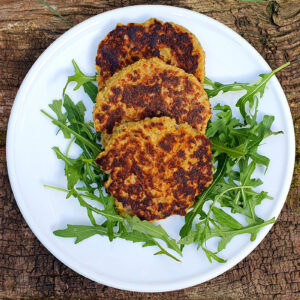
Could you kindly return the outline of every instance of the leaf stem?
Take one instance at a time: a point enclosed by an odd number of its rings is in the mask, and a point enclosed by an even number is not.
[[[69,144],[65,155],[66,155],[67,158],[69,156],[69,152],[72,145],[75,140],[75,137],[73,137]]]
[[[200,197],[200,198],[196,205],[193,209],[193,212],[197,212],[200,206],[201,199],[205,199],[206,195],[212,190],[219,180],[219,179],[223,177],[226,166],[227,158],[226,158],[218,175],[216,178],[214,178],[213,182],[203,193]]]
[[[69,191],[69,190],[62,188],[49,185],[44,184],[43,186],[46,188],[52,189],[55,190],[64,192],[68,193]]]
[[[261,223],[255,225],[251,225],[244,227],[240,229],[228,230],[224,230],[223,233],[226,234],[234,233],[237,234],[248,233],[249,228],[254,229],[258,229],[264,226],[271,224],[275,222],[275,217],[273,217],[273,218],[269,220],[262,223]]]
[[[56,125],[63,128],[67,131],[68,131],[73,134],[76,138],[86,145],[93,151],[95,156],[99,154],[101,150],[93,144],[90,141],[83,137],[79,134],[53,117],[43,110],[41,110],[41,112],[51,119],[55,125]]]
[[[224,152],[228,154],[229,155],[236,157],[242,157],[246,155],[246,152],[244,152],[237,150],[234,148],[230,148],[223,145],[217,144],[213,142],[212,143],[212,149],[215,150]]]
[[[161,251],[155,253],[155,254],[153,255],[164,254],[172,258],[178,262],[181,262],[181,260],[180,260],[174,256],[166,250],[153,238],[149,235],[148,234],[149,239],[151,239]]]
[[[56,190],[61,191],[68,193],[72,192],[74,196],[77,197],[81,205],[107,218],[107,217],[116,221],[124,222],[124,219],[118,215],[113,215],[106,213],[95,207],[94,207],[83,200],[83,197],[88,197],[86,198],[92,199],[88,196],[83,194],[77,193],[79,192],[75,190],[77,189],[69,190],[65,189],[48,185],[44,185],[44,187]],[[92,200],[94,200],[93,198]]]
[[[44,1],[42,0],[38,0],[43,4],[51,11],[57,16],[62,19],[65,23],[71,27],[74,25],[69,21],[69,20],[64,17],[57,11],[52,7]]]
[[[206,217],[206,219],[207,221],[215,204],[219,199],[223,197],[226,193],[230,191],[235,190],[241,189],[243,191],[245,189],[251,189],[254,187],[252,186],[239,186],[235,187],[229,188],[224,191],[217,196],[213,201],[213,202],[210,206],[209,210]]]

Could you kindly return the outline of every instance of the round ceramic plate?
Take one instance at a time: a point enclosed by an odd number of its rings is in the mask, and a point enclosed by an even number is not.
[[[99,283],[126,290],[154,292],[181,289],[201,283],[221,274],[235,265],[251,252],[261,242],[272,226],[262,228],[254,242],[250,242],[248,234],[235,237],[219,255],[228,261],[222,264],[217,262],[209,263],[204,254],[193,245],[184,248],[182,262],[179,263],[165,256],[154,256],[154,247],[142,248],[140,244],[117,239],[110,243],[106,237],[94,236],[76,245],[73,238],[61,238],[53,235],[54,230],[64,228],[69,224],[89,224],[85,209],[81,207],[76,199],[65,199],[65,194],[44,188],[43,183],[63,187],[67,186],[62,162],[57,159],[50,147],[57,146],[64,150],[67,144],[61,134],[56,135],[57,128],[39,111],[48,108],[48,104],[60,97],[68,75],[73,75],[72,59],[74,59],[86,74],[95,74],[94,67],[97,45],[118,23],[141,22],[153,17],[166,21],[170,21],[186,27],[198,37],[206,53],[206,75],[213,80],[224,82],[252,82],[258,78],[258,74],[269,72],[270,68],[257,51],[235,32],[215,20],[195,12],[179,8],[153,5],[154,6],[136,6],[118,9],[101,14],[87,20],[71,29],[54,42],[39,58],[28,73],[21,86],[14,103],[9,123],[7,142],[7,159],[10,182],[19,207],[26,221],[34,233],[47,249],[62,262],[77,272]],[[274,77],[270,82],[259,107],[259,118],[264,114],[273,114],[276,118],[272,128],[275,131],[282,130],[285,134],[269,137],[261,148],[261,152],[272,159],[267,173],[262,169],[255,175],[263,178],[264,183],[261,188],[273,196],[274,200],[264,200],[260,206],[256,207],[256,213],[265,220],[278,216],[285,201],[291,181],[294,164],[294,134],[292,120],[287,101],[278,80]],[[159,222],[173,238],[179,238],[178,233],[184,221],[184,217],[174,216]],[[236,101],[239,94],[229,93],[214,99],[212,105],[218,102],[226,103]],[[82,91],[73,95],[69,88],[68,93],[76,99],[83,99],[88,106],[91,117],[92,106]],[[212,241],[210,246],[214,247],[217,241]]]

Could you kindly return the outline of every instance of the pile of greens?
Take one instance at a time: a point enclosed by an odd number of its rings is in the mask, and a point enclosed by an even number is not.
[[[271,135],[281,133],[271,131],[271,127],[274,120],[274,116],[264,115],[261,122],[257,122],[258,106],[258,101],[263,95],[267,83],[276,72],[289,65],[289,62],[268,74],[261,74],[259,79],[253,83],[242,83],[224,84],[212,81],[206,78],[205,82],[209,87],[206,91],[210,99],[216,96],[221,92],[225,93],[231,91],[245,91],[244,95],[237,101],[236,105],[240,112],[240,119],[233,118],[230,105],[214,105],[213,110],[218,111],[215,120],[209,122],[206,134],[212,142],[213,163],[215,168],[213,182],[196,200],[193,206],[185,217],[185,223],[180,232],[181,239],[177,241],[169,236],[167,232],[159,225],[141,220],[135,216],[121,217],[115,209],[113,198],[106,193],[104,186],[107,176],[94,161],[97,155],[104,150],[101,144],[101,133],[95,132],[93,123],[85,117],[86,107],[82,101],[74,103],[66,93],[67,88],[70,82],[76,82],[75,91],[82,87],[94,104],[98,90],[95,84],[96,76],[88,76],[84,74],[73,60],[75,74],[69,77],[60,100],[53,100],[49,107],[55,113],[55,117],[45,111],[41,110],[70,142],[65,154],[57,147],[52,148],[58,158],[64,162],[65,166],[64,170],[67,180],[67,187],[63,188],[44,185],[46,187],[66,192],[66,198],[73,197],[77,198],[81,206],[85,208],[91,225],[68,225],[65,229],[53,231],[55,235],[62,237],[76,237],[75,244],[96,234],[107,236],[111,242],[114,238],[121,238],[130,241],[143,243],[143,247],[150,246],[155,246],[159,251],[153,254],[164,254],[178,261],[181,261],[165,249],[166,247],[176,252],[177,256],[182,256],[182,250],[185,245],[196,243],[205,253],[210,262],[214,259],[219,262],[227,261],[217,255],[234,236],[244,233],[250,233],[251,241],[255,240],[258,231],[263,227],[274,222],[275,218],[265,221],[257,216],[254,208],[265,199],[273,199],[264,191],[258,192],[254,189],[262,184],[261,179],[253,178],[253,173],[259,164],[267,169],[269,162],[268,158],[258,153],[258,148],[264,139]],[[216,252],[208,249],[205,242],[214,237],[219,237],[218,248]],[[69,152],[73,143],[77,144],[82,150],[78,157],[70,157]],[[245,227],[233,217],[237,213],[245,216],[247,223]],[[100,215],[102,222],[96,221],[95,215]],[[231,215],[225,212],[224,207],[231,209]],[[100,203],[100,209],[91,204],[95,202]]]

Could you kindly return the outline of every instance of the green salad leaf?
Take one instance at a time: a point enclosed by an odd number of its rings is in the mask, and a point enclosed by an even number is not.
[[[138,217],[134,216],[126,219],[128,223],[132,226],[133,230],[145,233],[153,237],[153,238],[157,238],[163,240],[168,246],[170,248],[174,250],[182,256],[181,250],[177,244],[175,239],[170,238],[164,229],[159,225],[154,225],[154,224],[144,220],[144,221],[140,220]]]
[[[218,82],[214,82],[206,78],[204,82],[212,87],[212,89],[205,89],[210,99],[211,98],[217,95],[221,91],[225,92],[232,91],[244,90],[247,92],[237,101],[236,105],[239,109],[241,114],[245,121],[245,124],[254,124],[256,120],[257,108],[256,102],[258,102],[258,96],[262,99],[266,86],[267,82],[278,72],[282,69],[290,65],[290,62],[288,62],[269,73],[260,74],[258,80],[252,83],[241,83],[235,82],[232,84],[223,84]],[[247,113],[247,104],[251,108],[255,107],[254,116],[248,111]]]
[[[104,183],[108,176],[100,170],[99,166],[95,163],[95,159],[99,153],[104,150],[99,140],[102,134],[95,132],[93,122],[85,120],[86,107],[81,100],[75,104],[66,92],[69,83],[73,81],[77,83],[75,90],[83,86],[86,93],[93,102],[97,94],[97,88],[94,84],[95,76],[87,76],[82,73],[77,64],[73,61],[75,75],[69,77],[63,92],[63,99],[53,101],[49,106],[56,116],[56,118],[45,111],[41,110],[62,132],[65,138],[71,140],[65,154],[57,147],[52,148],[58,158],[64,162],[67,181],[67,188],[56,187],[45,185],[45,187],[65,192],[67,198],[72,197],[77,199],[82,207],[86,209],[91,225],[68,225],[65,229],[53,231],[55,235],[63,237],[72,237],[76,238],[75,242],[77,243],[89,237],[97,234],[108,237],[110,241],[116,238],[120,238],[134,242],[140,242],[145,246],[153,246],[159,249],[155,254],[164,254],[178,261],[178,259],[164,248],[159,241],[165,243],[167,247],[182,256],[181,251],[175,239],[170,238],[167,232],[159,225],[128,216],[122,218],[116,211],[113,198],[104,191]],[[74,141],[81,149],[81,153],[74,158],[69,156],[69,151]],[[94,216],[99,215],[103,220],[99,222]],[[87,88],[92,85],[95,89],[87,90]],[[91,201],[97,203],[97,206],[90,204]]]
[[[233,117],[231,106],[216,104],[213,108],[217,112],[215,120],[209,122],[206,134],[210,139],[212,143],[213,160],[216,167],[213,183],[197,198],[192,208],[185,217],[185,223],[180,232],[181,239],[178,244],[184,245],[198,242],[198,248],[202,248],[210,262],[212,258],[220,262],[220,258],[216,256],[219,252],[223,250],[234,236],[244,233],[249,233],[251,242],[255,239],[258,232],[261,228],[275,222],[274,218],[264,221],[256,215],[255,208],[265,199],[272,199],[267,192],[256,189],[262,184],[262,180],[252,176],[259,165],[264,166],[266,171],[270,161],[267,157],[259,153],[259,147],[265,138],[283,132],[274,132],[270,129],[274,121],[274,116],[264,115],[262,121],[257,122],[258,104],[259,98],[263,96],[267,83],[274,74],[290,64],[287,63],[267,74],[261,74],[259,80],[253,83],[242,83],[224,84],[206,79],[205,83],[213,88],[206,90],[210,99],[222,92],[233,92],[243,90],[247,92],[235,103],[241,114],[239,119]],[[214,237],[220,237],[217,252],[209,251],[205,246],[207,241]],[[234,214],[243,215],[248,225],[243,226],[234,218]],[[221,207],[229,207],[231,214],[225,212]],[[204,205],[209,203],[208,208],[204,209]],[[254,109],[254,113],[250,110]]]
[[[246,233],[250,235],[251,242],[255,239],[260,229],[275,222],[275,218],[265,221],[256,215],[256,207],[265,199],[272,199],[267,192],[259,190],[263,180],[253,177],[258,166],[263,166],[267,170],[270,160],[259,152],[259,147],[266,137],[283,132],[273,132],[271,128],[274,121],[274,116],[265,115],[257,122],[258,108],[258,100],[263,96],[267,83],[276,72],[289,65],[289,62],[267,74],[261,74],[259,79],[253,83],[240,83],[224,84],[205,78],[205,83],[211,87],[205,90],[213,102],[213,98],[221,92],[225,93],[244,90],[245,94],[235,103],[227,105],[216,104],[212,108],[217,112],[215,118],[209,121],[206,135],[211,139],[214,169],[213,182],[201,195],[197,196],[194,204],[185,217],[185,223],[180,232],[180,238],[178,242],[167,233],[161,225],[142,220],[135,216],[120,216],[116,210],[113,197],[107,194],[103,184],[107,179],[107,175],[101,171],[95,160],[99,153],[104,150],[101,144],[101,133],[95,132],[93,121],[86,121],[85,114],[87,109],[83,101],[74,103],[66,92],[70,82],[76,82],[75,91],[82,87],[91,101],[95,103],[98,90],[94,83],[97,76],[89,76],[84,74],[73,59],[74,75],[70,76],[63,90],[63,99],[54,100],[49,106],[56,116],[53,116],[44,110],[41,110],[58,128],[69,142],[66,152],[57,147],[52,148],[58,159],[63,161],[67,184],[66,188],[55,187],[47,185],[45,187],[61,191],[66,193],[66,198],[72,197],[78,200],[80,205],[85,209],[91,225],[72,225],[68,224],[66,228],[54,231],[55,236],[75,238],[75,244],[95,235],[107,236],[111,242],[114,238],[119,238],[136,243],[142,243],[143,247],[154,247],[159,248],[155,255],[163,254],[177,261],[181,261],[162,246],[162,242],[177,255],[182,256],[182,250],[185,245],[196,243],[205,254],[210,262],[214,260],[220,263],[227,262],[219,254],[235,236]],[[207,247],[206,243],[209,239],[219,237],[217,251],[213,251]],[[70,157],[69,153],[74,142],[82,150],[76,157]],[[240,112],[240,118],[233,117],[232,105],[236,105]],[[237,221],[237,214],[244,217],[244,223]]]
[[[76,238],[75,243],[78,243],[92,236],[97,234],[105,236],[107,235],[107,228],[97,225],[92,226],[86,225],[70,225],[68,224],[66,229],[61,230],[57,230],[53,232],[56,236],[63,237],[74,237]]]
[[[70,82],[76,82],[76,87],[75,85],[74,91],[78,90],[82,85],[83,87],[85,92],[90,98],[93,102],[95,102],[98,91],[98,89],[94,84],[93,82],[96,81],[96,76],[88,76],[83,73],[78,66],[75,61],[76,60],[72,60],[72,63],[74,68],[75,74],[71,76],[69,76],[66,84],[63,90],[63,96],[65,96],[65,93],[68,86]]]

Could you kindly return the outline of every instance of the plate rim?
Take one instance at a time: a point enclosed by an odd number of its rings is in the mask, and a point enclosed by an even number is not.
[[[34,63],[26,75],[16,95],[10,114],[7,131],[6,145],[7,167],[10,184],[17,204],[29,228],[48,251],[65,265],[79,274],[96,282],[116,288],[130,291],[143,292],[162,292],[178,290],[200,284],[218,276],[226,272],[250,254],[260,243],[265,237],[274,224],[268,225],[261,230],[261,235],[253,242],[247,246],[246,250],[242,251],[240,255],[228,260],[222,269],[208,272],[206,278],[200,278],[196,276],[189,277],[166,284],[160,285],[156,283],[155,285],[127,282],[114,279],[114,283],[109,279],[101,278],[101,282],[96,277],[89,273],[74,266],[62,252],[45,237],[39,233],[34,221],[30,214],[26,209],[22,202],[22,195],[17,183],[16,170],[14,162],[13,153],[14,138],[13,134],[17,120],[17,113],[24,104],[23,100],[30,85],[32,80],[47,61],[47,57],[54,53],[76,35],[94,25],[104,14],[113,16],[121,11],[130,11],[135,9],[160,8],[167,10],[172,10],[172,14],[184,14],[185,16],[192,15],[197,18],[202,18],[222,29],[231,33],[236,41],[247,47],[254,55],[264,63],[266,68],[271,69],[264,59],[252,45],[231,28],[212,18],[200,13],[188,9],[165,5],[137,5],[118,8],[104,12],[87,19],[73,27],[64,33],[51,44],[39,57]],[[275,87],[280,93],[279,97],[285,109],[283,113],[286,125],[291,138],[290,152],[288,154],[287,173],[288,175],[282,188],[281,196],[278,200],[277,208],[274,213],[276,221],[282,209],[289,191],[293,175],[295,159],[295,138],[294,129],[291,112],[286,98],[282,88],[275,75],[273,79]]]

